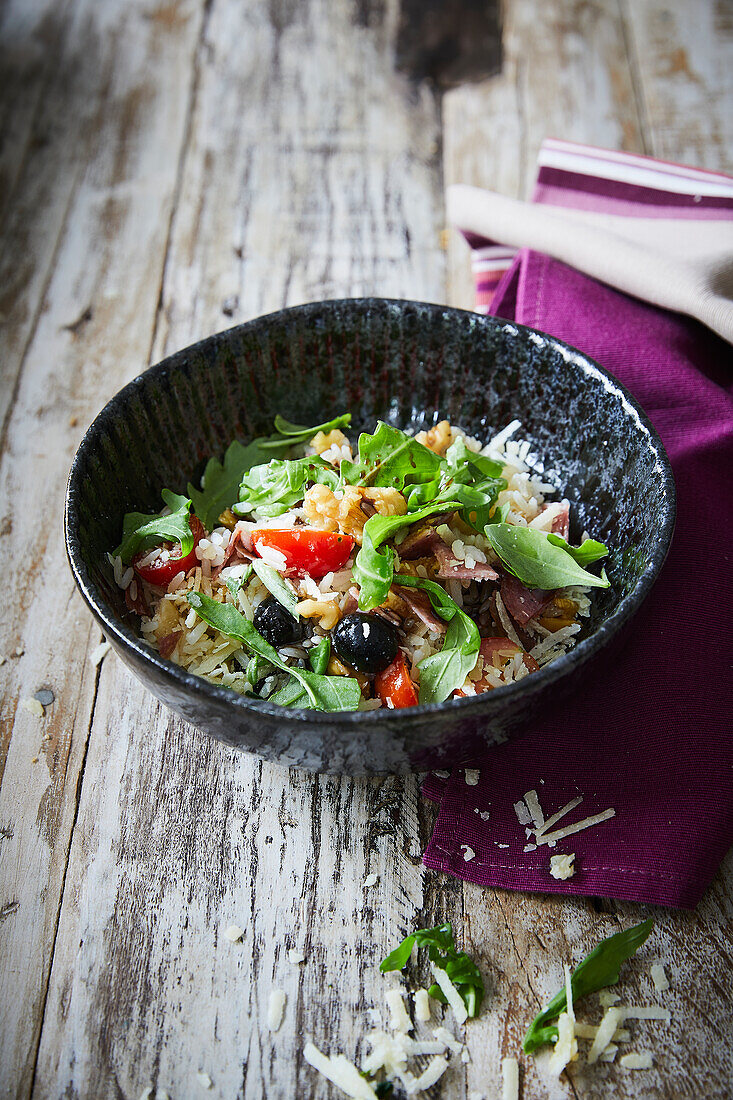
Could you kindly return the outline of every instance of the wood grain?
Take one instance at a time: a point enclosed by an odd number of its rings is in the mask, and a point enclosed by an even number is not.
[[[161,709],[112,656],[96,671],[87,658],[99,636],[72,590],[58,528],[65,474],[82,428],[111,394],[147,362],[236,321],[306,299],[368,293],[446,300],[446,260],[441,246],[443,177],[527,195],[540,140],[550,134],[723,167],[730,163],[729,19],[725,5],[592,0],[505,0],[502,71],[486,82],[437,96],[394,71],[394,44],[401,18],[397,0],[127,0],[8,0],[0,12],[9,76],[0,89],[0,322],[0,413],[4,419],[0,467],[7,588],[18,602],[3,624],[0,651],[26,650],[0,667],[2,735],[0,810],[0,1095],[11,1097],[137,1098],[148,1085],[167,1090],[173,1100],[201,1094],[197,1071],[212,1075],[212,1097],[285,1100],[336,1095],[300,1058],[305,1040],[355,1056],[370,1007],[381,1007],[389,982],[377,973],[378,960],[413,926],[450,919],[488,978],[486,1010],[466,1031],[471,1057],[432,1092],[433,1100],[499,1095],[501,1056],[517,1053],[527,1021],[560,984],[563,961],[577,962],[598,939],[647,915],[642,906],[484,890],[425,870],[419,860],[435,816],[412,780],[343,780],[282,771],[220,746]],[[648,963],[667,959],[673,1024],[635,1026],[657,1063],[647,1074],[577,1066],[560,1083],[549,1078],[544,1059],[523,1059],[524,1098],[726,1098],[733,1090],[729,1061],[731,859],[693,915],[656,911],[657,927],[624,988],[649,1003]],[[448,257],[448,296],[459,305],[472,304],[467,251],[454,237]],[[273,987],[288,994],[283,1026],[275,1036],[267,1031],[267,1003]],[[57,699],[44,720],[33,717],[18,702],[49,685]],[[245,930],[241,944],[222,937],[230,923]],[[305,964],[289,963],[288,948],[303,950]]]
[[[77,3],[52,45],[56,65],[39,101],[3,235],[3,264],[16,267],[17,279],[8,289],[13,311],[2,331],[7,382],[1,390],[9,412],[0,467],[4,583],[15,598],[4,607],[1,653],[24,647],[23,657],[9,659],[0,669],[3,696],[0,810],[1,906],[18,903],[0,925],[0,994],[4,1007],[0,1043],[0,1092],[7,1097],[27,1096],[31,1087],[72,828],[74,824],[96,688],[96,671],[86,658],[100,638],[75,591],[65,560],[61,522],[66,474],[83,426],[146,358],[159,293],[166,235],[184,123],[192,49],[197,37],[197,5],[180,6],[181,28],[163,37],[146,14],[149,4]],[[51,687],[56,699],[43,720],[25,711],[19,702],[43,687]],[[23,5],[14,7],[16,37],[39,32]],[[88,321],[67,327],[90,312]]]

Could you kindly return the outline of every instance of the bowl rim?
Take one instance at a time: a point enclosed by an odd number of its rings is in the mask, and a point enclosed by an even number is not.
[[[328,720],[355,726],[400,722],[404,728],[422,724],[426,718],[448,713],[465,718],[490,714],[498,697],[502,708],[519,691],[525,699],[542,692],[547,683],[566,679],[616,635],[642,605],[660,573],[671,544],[676,520],[676,488],[671,465],[660,437],[645,412],[623,384],[589,356],[556,337],[517,322],[441,304],[407,299],[357,297],[321,300],[283,308],[207,336],[153,364],[120,388],[95,416],[77,448],[68,474],[64,511],[64,534],[66,550],[73,577],[84,599],[107,638],[155,670],[168,683],[206,697],[213,703],[225,703],[253,716],[317,726]],[[525,333],[537,346],[548,344],[569,362],[600,381],[607,392],[620,399],[626,413],[630,414],[647,436],[663,476],[663,492],[667,506],[653,552],[636,584],[599,628],[559,658],[527,677],[483,694],[396,710],[381,708],[369,711],[322,711],[284,708],[265,700],[255,700],[207,680],[164,658],[110,612],[102,593],[92,579],[83,558],[78,530],[77,503],[79,472],[88,453],[92,453],[98,433],[146,382],[150,375],[162,374],[183,365],[192,352],[237,332],[282,321],[295,314],[309,316],[335,307],[368,310],[378,305],[395,309],[413,307],[441,314],[450,314],[515,335]]]

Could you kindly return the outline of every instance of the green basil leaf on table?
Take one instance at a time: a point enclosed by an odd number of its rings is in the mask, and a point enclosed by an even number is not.
[[[407,486],[432,480],[439,475],[442,461],[440,457],[405,433],[381,421],[372,435],[361,433],[358,443],[358,455],[354,462],[342,461],[340,469],[342,482],[363,487],[368,486],[394,487],[401,491]]]
[[[324,484],[335,490],[339,483],[339,474],[332,466],[317,456],[291,460],[274,459],[267,463],[253,467],[244,475],[239,491],[239,501],[233,507],[233,511],[240,515],[248,514],[256,509],[263,516],[272,518],[281,515],[302,499],[308,486],[317,483]]]
[[[405,938],[402,942],[380,965],[380,972],[399,971],[407,965],[415,945],[427,948],[430,961],[447,973],[465,1004],[469,1017],[475,1017],[479,1012],[484,993],[484,984],[481,974],[470,956],[456,948],[451,924],[447,922],[434,928],[419,929]],[[445,996],[438,985],[432,985],[429,991],[430,996],[446,1004]]]
[[[449,624],[441,651],[420,661],[418,667],[420,672],[419,699],[420,704],[439,703],[449,698],[454,690],[461,687],[476,664],[481,642],[478,626],[448,595],[439,584],[422,578],[397,574],[394,579],[395,583],[420,588],[427,592],[435,612]]]
[[[319,675],[287,664],[281,659],[278,653],[259,633],[253,625],[232,604],[222,604],[201,593],[192,592],[188,594],[188,601],[200,617],[220,632],[236,639],[252,653],[265,659],[276,668],[297,680],[304,690],[303,702],[298,701],[297,705],[323,711],[356,710],[361,698],[361,691],[357,681],[349,677]]]
[[[571,990],[574,1003],[582,997],[618,982],[621,965],[630,958],[647,939],[653,928],[653,919],[647,919],[639,924],[615,934],[599,943],[574,970],[571,976]],[[566,991],[564,986],[535,1018],[525,1036],[523,1047],[526,1052],[532,1052],[543,1044],[556,1042],[558,1035],[557,1027],[551,1024],[567,1007]]]
[[[567,550],[555,542],[551,542],[546,534],[533,528],[504,523],[493,523],[485,526],[485,534],[490,544],[508,570],[529,588],[549,590],[575,585],[582,585],[605,588],[610,586],[606,577],[599,577],[584,570]]]
[[[299,614],[297,610],[298,597],[292,584],[280,575],[277,570],[260,559],[255,559],[252,563],[253,570],[271,594],[295,619],[299,619]]]
[[[189,498],[164,489],[161,494],[165,504],[170,508],[170,514],[162,516],[156,514],[128,513],[124,516],[122,541],[114,552],[126,565],[138,552],[148,550],[167,541],[181,543],[181,557],[185,557],[191,552],[193,541],[189,517],[191,502]]]
[[[400,529],[447,510],[453,511],[457,506],[455,501],[433,504],[403,515],[385,516],[376,514],[369,518],[363,528],[362,543],[353,567],[353,578],[360,588],[359,605],[361,610],[368,611],[380,605],[387,597],[393,578],[394,549],[390,547],[379,548]]]
[[[195,513],[206,529],[210,531],[215,527],[221,514],[238,501],[239,487],[246,472],[256,465],[269,460],[269,455],[262,449],[263,439],[257,439],[246,446],[236,440],[231,443],[224,455],[223,463],[212,457],[207,463],[201,483],[201,488],[196,488],[189,482],[188,489]]]

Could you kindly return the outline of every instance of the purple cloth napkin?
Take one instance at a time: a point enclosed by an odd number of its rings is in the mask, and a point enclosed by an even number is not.
[[[549,332],[586,352],[623,382],[641,403],[660,434],[673,465],[678,489],[678,519],[672,550],[659,579],[624,644],[572,699],[558,706],[515,740],[487,750],[477,774],[456,769],[449,776],[430,775],[422,790],[441,804],[438,819],[424,859],[427,865],[479,884],[534,891],[614,897],[687,908],[695,907],[733,839],[733,715],[732,696],[733,528],[730,485],[733,474],[733,349],[696,322],[629,297],[543,255],[522,250],[505,273],[507,250],[474,238],[474,266],[484,298],[494,283],[489,312]],[[690,189],[696,173],[646,159],[577,148],[565,173],[555,154],[551,169],[540,168],[535,200],[609,211],[618,203],[629,213],[711,217],[705,198]],[[546,819],[579,794],[584,800],[557,828],[613,807],[616,816],[556,843],[526,851],[531,842],[513,807],[528,790],[535,790]],[[574,852],[575,874],[565,882],[550,876],[550,855]],[[624,163],[645,161],[645,186],[621,178]],[[613,157],[611,174],[599,173],[597,155]],[[595,155],[584,172],[582,157]],[[657,190],[648,184],[657,172]]]

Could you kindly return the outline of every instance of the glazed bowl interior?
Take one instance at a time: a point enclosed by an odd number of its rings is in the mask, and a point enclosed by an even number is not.
[[[639,608],[664,561],[674,526],[675,501],[672,474],[662,445],[643,413],[618,383],[586,357],[550,337],[499,320],[435,305],[371,299],[320,303],[285,310],[213,336],[163,361],[126,386],[101,412],[82,441],[69,477],[66,517],[67,548],[73,572],[87,602],[120,655],[152,691],[191,722],[227,742],[285,764],[353,774],[424,768],[446,757],[468,759],[476,747],[522,725],[550,695],[571,688],[579,669],[600,652]],[[301,424],[317,423],[351,410],[353,431],[372,430],[378,418],[402,428],[420,429],[446,418],[484,441],[515,418],[522,422],[516,437],[528,440],[541,462],[542,477],[571,501],[571,542],[587,531],[610,547],[607,568],[611,588],[593,591],[592,613],[574,650],[526,680],[474,698],[404,711],[325,715],[310,711],[290,712],[258,700],[249,700],[192,676],[151,650],[137,636],[135,616],[128,612],[105,555],[118,544],[126,511],[158,511],[162,486],[184,493],[212,454],[220,457],[230,441],[270,433],[276,413]]]

